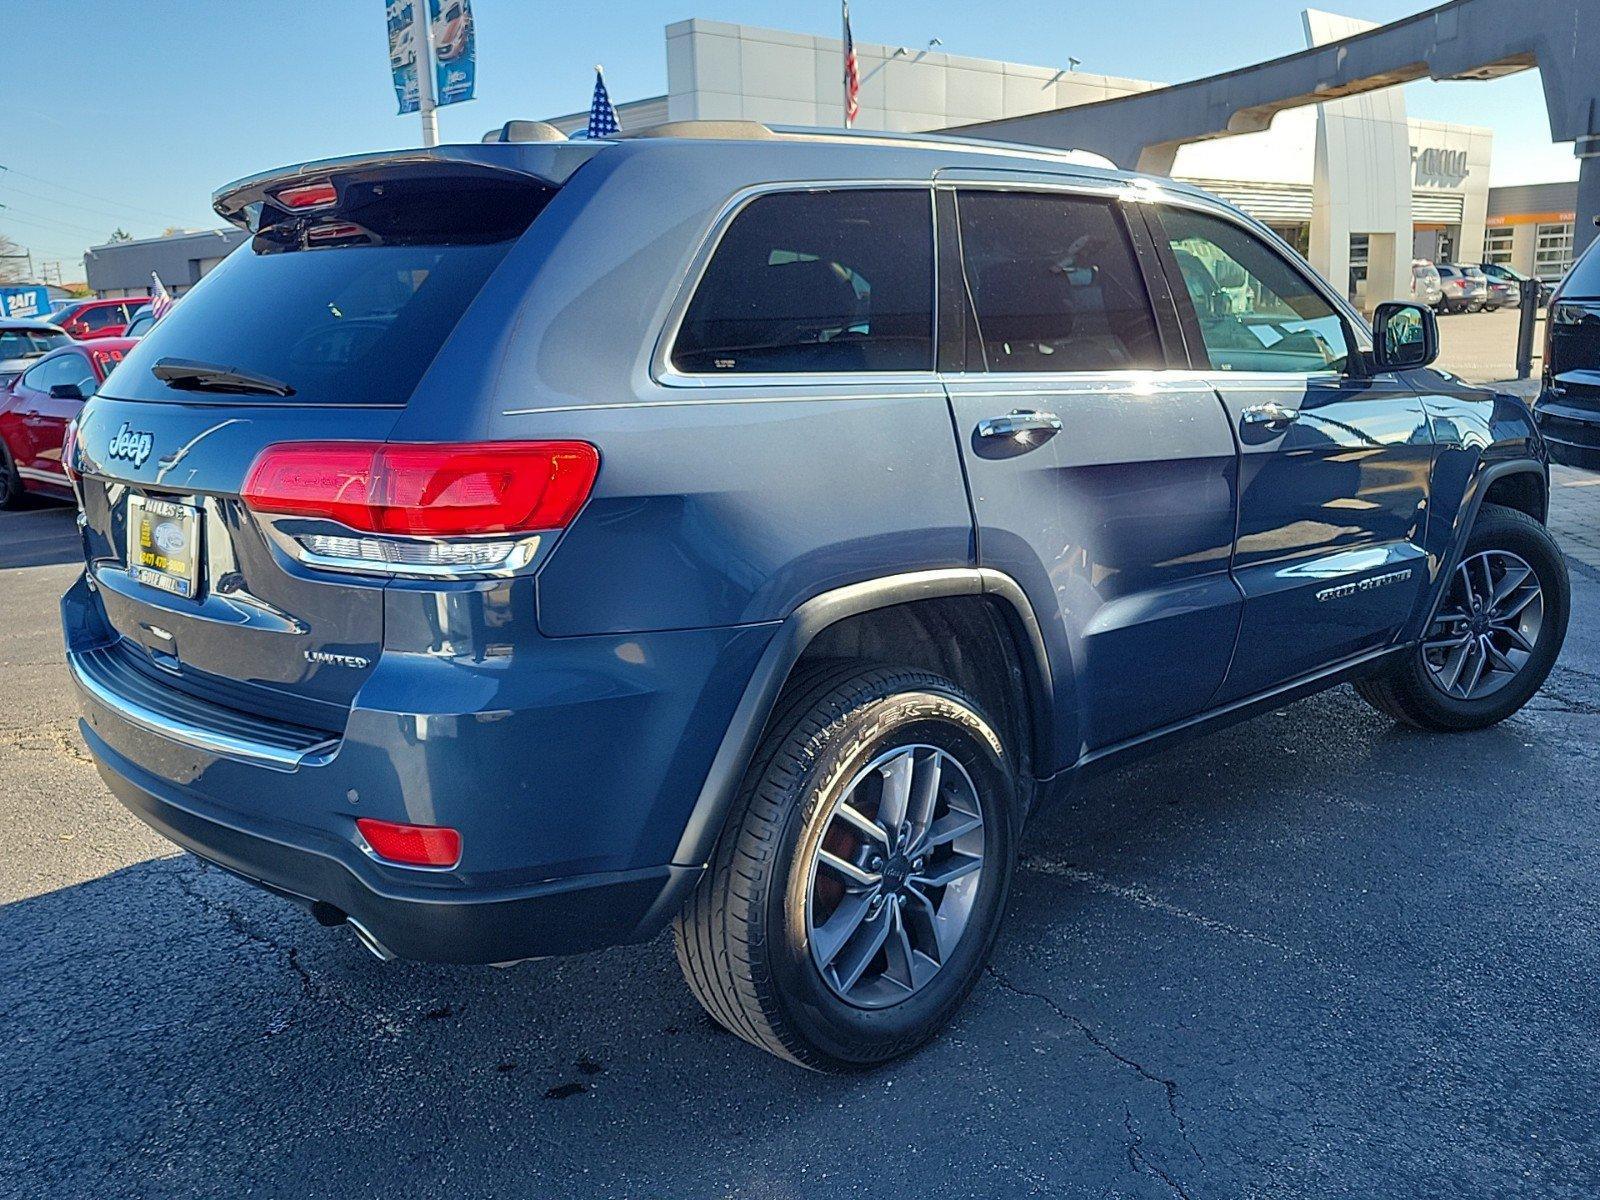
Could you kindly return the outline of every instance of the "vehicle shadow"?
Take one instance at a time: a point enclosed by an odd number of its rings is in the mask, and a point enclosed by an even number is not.
[[[41,1195],[421,1195],[516,1196],[1149,1195],[1269,1193],[1291,1173],[1303,1194],[1405,1194],[1409,1162],[1440,1170],[1485,1151],[1457,1129],[1473,1112],[1592,1112],[1552,1074],[1519,1099],[1494,1081],[1519,1076],[1515,1064],[1459,1078],[1443,1107],[1410,1088],[1419,1055],[1492,1059],[1509,1013],[1486,982],[1497,964],[1465,963],[1473,978],[1438,978],[1453,942],[1482,931],[1450,927],[1436,893],[1412,908],[1423,859],[1448,831],[1462,856],[1476,849],[1459,820],[1465,806],[1488,843],[1513,797],[1474,787],[1459,741],[1395,732],[1343,689],[1106,778],[1041,816],[1026,838],[1010,916],[993,967],[944,1036],[909,1060],[866,1074],[830,1078],[782,1064],[715,1027],[680,981],[669,940],[499,970],[376,962],[343,930],[323,930],[297,909],[184,855],[158,859],[0,907],[0,1013],[5,1013],[0,1188]],[[1535,789],[1549,768],[1511,724],[1468,743]],[[1535,1034],[1545,1061],[1587,1062],[1558,1007]],[[1447,764],[1474,798],[1436,795]],[[1422,1027],[1404,1013],[1431,1005]]]
[[[75,523],[76,509],[70,504],[30,496],[24,499],[18,508],[0,513],[0,569],[62,564],[78,560],[82,553],[78,531]]]

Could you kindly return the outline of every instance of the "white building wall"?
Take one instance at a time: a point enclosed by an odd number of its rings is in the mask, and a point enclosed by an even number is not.
[[[842,40],[705,20],[696,18],[667,27],[668,119],[748,119],[776,125],[839,126],[843,124]],[[860,81],[858,129],[918,132],[1087,103],[1159,87],[1156,83],[1034,66],[960,57],[922,48],[855,43]]]

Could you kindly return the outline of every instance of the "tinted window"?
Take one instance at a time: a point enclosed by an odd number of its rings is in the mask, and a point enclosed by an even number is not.
[[[1600,296],[1600,258],[1591,246],[1573,267],[1564,289],[1565,295],[1588,297]]]
[[[63,345],[69,344],[71,340],[66,334],[38,331],[13,329],[0,331],[0,360],[36,356]]]
[[[124,323],[125,319],[121,307],[117,305],[108,305],[90,308],[82,314],[83,324],[90,330],[99,330],[111,325]]]
[[[1149,368],[1165,365],[1156,327],[1131,243],[1117,213],[1109,202],[1059,195],[973,190],[958,193],[964,269],[976,312],[981,361],[990,371],[1086,371]]]
[[[672,353],[675,367],[694,373],[906,371],[932,369],[932,238],[930,198],[926,190],[851,190],[758,196],[739,213],[721,240],[687,310]]]
[[[21,384],[47,395],[53,386],[61,384],[77,384],[85,397],[95,394],[98,386],[98,381],[91,365],[84,357],[76,353],[69,353],[46,359],[24,373]]]
[[[117,375],[115,393],[133,398],[193,401],[195,393],[169,389],[148,373],[155,361],[166,356],[227,365],[282,381],[296,390],[288,402],[302,404],[403,404],[466,308],[509,249],[510,242],[458,246],[394,245],[282,251],[259,237],[232,253],[140,340]],[[269,403],[275,398],[251,395],[240,402]],[[208,403],[227,399],[212,393]]]
[[[1349,352],[1343,319],[1303,273],[1270,246],[1234,223],[1187,209],[1165,209],[1162,218],[1213,369],[1265,372],[1307,372],[1342,369]]]

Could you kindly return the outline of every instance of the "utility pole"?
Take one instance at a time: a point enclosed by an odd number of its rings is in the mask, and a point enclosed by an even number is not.
[[[418,100],[422,131],[422,145],[426,148],[439,145],[438,127],[434,86],[435,78],[430,33],[430,23],[426,18],[428,0],[415,0],[413,21],[417,44]]]

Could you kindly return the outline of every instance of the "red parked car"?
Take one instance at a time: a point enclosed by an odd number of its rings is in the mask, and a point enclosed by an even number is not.
[[[71,484],[63,468],[63,443],[69,423],[79,414],[86,399],[97,391],[108,374],[136,342],[132,339],[104,338],[67,345],[46,354],[28,367],[6,390],[0,390],[0,509],[14,507],[27,491],[71,500]]]
[[[51,322],[61,327],[72,337],[79,340],[122,337],[133,312],[149,302],[147,297],[138,296],[118,299],[90,299],[73,301],[54,311],[49,318]]]

